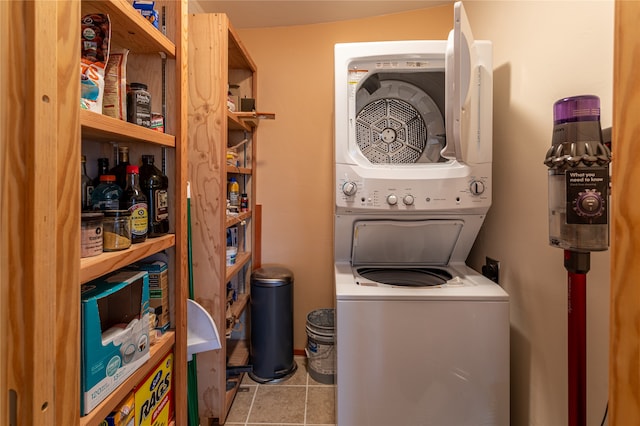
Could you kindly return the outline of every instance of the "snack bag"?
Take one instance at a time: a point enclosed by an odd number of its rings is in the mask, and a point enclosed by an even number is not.
[[[126,121],[127,117],[126,102],[126,69],[128,49],[121,49],[110,53],[106,68],[104,79],[104,93],[102,106],[103,110],[103,114],[114,118]]]
[[[110,41],[110,23],[109,16],[105,14],[89,14],[82,17],[81,28],[81,92],[81,108],[86,109],[100,113],[102,112],[102,101],[104,89],[104,78],[105,68],[109,57]]]

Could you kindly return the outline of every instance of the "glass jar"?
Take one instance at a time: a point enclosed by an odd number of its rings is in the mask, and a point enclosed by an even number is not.
[[[104,251],[117,251],[126,249],[130,247],[132,242],[131,227],[131,213],[127,210],[104,210],[103,229],[103,247]]]

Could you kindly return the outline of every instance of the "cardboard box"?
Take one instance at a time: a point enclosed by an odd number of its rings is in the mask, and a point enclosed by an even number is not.
[[[134,426],[135,415],[134,392],[130,392],[114,411],[110,413],[100,425],[101,426]]]
[[[156,321],[155,328],[163,332],[170,328],[170,310],[168,270],[167,263],[161,260],[156,260],[149,262],[141,262],[131,265],[128,269],[148,271],[149,277],[149,305],[152,311],[156,316]]]
[[[149,284],[147,272],[121,270],[83,285],[81,292],[81,414],[86,415],[101,402],[127,378],[149,359]]]
[[[154,369],[134,390],[135,396],[135,426],[166,426],[173,417],[174,413],[173,378],[173,354],[170,352],[158,363]]]

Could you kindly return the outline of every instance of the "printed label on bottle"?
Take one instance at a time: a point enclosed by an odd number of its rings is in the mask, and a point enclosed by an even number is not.
[[[168,194],[166,190],[156,190],[154,195],[155,195],[156,206],[155,213],[155,221],[158,222],[167,219],[169,215],[168,212]]]
[[[133,205],[128,209],[131,213],[131,231],[132,235],[139,236],[143,236],[147,234],[148,228],[148,207],[146,203],[138,203]]]

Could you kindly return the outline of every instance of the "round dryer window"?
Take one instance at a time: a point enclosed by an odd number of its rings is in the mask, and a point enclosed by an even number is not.
[[[442,115],[436,104],[429,95],[415,85],[400,80],[380,80],[376,90],[370,94],[366,89],[358,92],[356,123],[356,142],[361,152],[371,163],[382,164],[409,164],[419,162],[443,162],[440,152],[444,147],[444,123]]]

